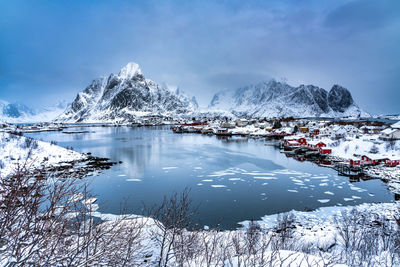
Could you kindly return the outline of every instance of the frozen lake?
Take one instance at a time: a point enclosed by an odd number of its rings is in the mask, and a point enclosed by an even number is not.
[[[143,204],[150,206],[161,202],[164,195],[170,195],[175,192],[181,192],[186,188],[190,188],[190,197],[195,205],[199,205],[197,219],[201,225],[215,226],[219,224],[222,229],[236,228],[238,222],[251,219],[259,219],[265,215],[288,211],[293,209],[303,211],[325,206],[346,205],[354,205],[367,202],[394,202],[394,196],[381,180],[370,180],[351,183],[347,177],[339,176],[333,169],[320,167],[310,162],[299,162],[287,157],[262,139],[255,140],[239,137],[219,139],[215,136],[207,136],[196,134],[173,134],[168,127],[81,127],[67,129],[67,131],[89,131],[89,133],[67,134],[60,132],[47,132],[24,134],[45,141],[56,141],[59,146],[71,147],[80,152],[91,152],[95,156],[109,158],[113,161],[122,161],[123,163],[115,166],[96,177],[89,178],[91,191],[99,198],[100,212],[119,214],[122,205],[126,204],[128,213],[140,214]]]

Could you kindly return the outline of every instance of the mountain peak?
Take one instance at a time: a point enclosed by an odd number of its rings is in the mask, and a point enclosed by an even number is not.
[[[121,69],[118,75],[120,78],[124,79],[128,79],[133,77],[137,75],[142,75],[142,72],[138,64],[134,62],[129,62],[126,66]]]
[[[79,93],[69,108],[61,115],[56,119],[59,121],[71,121],[76,122],[89,121],[93,122],[118,121],[131,121],[146,115],[161,115],[165,116],[178,115],[185,115],[194,111],[198,107],[182,92],[178,94],[166,84],[160,85],[144,77],[138,64],[131,62],[121,69],[118,75],[112,74],[106,78],[100,80],[96,80],[83,91]]]

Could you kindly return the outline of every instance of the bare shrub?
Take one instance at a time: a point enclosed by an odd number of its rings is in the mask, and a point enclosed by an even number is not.
[[[294,217],[293,213],[289,212],[290,213],[284,213],[278,214],[277,219],[277,224],[274,230],[275,232],[275,237],[273,243],[273,249],[290,249],[292,246],[294,241],[292,239],[294,231],[295,225]]]
[[[189,190],[185,189],[181,194],[174,193],[170,198],[164,197],[161,205],[145,210],[148,216],[155,219],[156,228],[152,230],[152,237],[156,242],[159,253],[157,257],[157,266],[168,266],[169,263],[178,260],[178,262],[184,261],[187,254],[185,251],[182,251],[182,245],[179,244],[179,241],[188,240],[192,241],[195,239],[185,239],[184,235],[187,228],[192,225],[192,218],[195,213],[195,209],[193,209],[189,195]],[[185,244],[187,247],[189,244]]]
[[[342,258],[348,265],[362,265],[373,266],[379,264],[379,260],[387,261],[387,257],[383,259],[379,257],[385,254],[392,255],[392,263],[396,257],[398,261],[400,238],[400,233],[398,227],[390,220],[384,216],[375,214],[371,214],[353,209],[348,212],[342,212],[341,216],[335,217],[335,223],[339,239],[343,247]]]
[[[117,262],[129,265],[134,265],[142,259],[140,254],[144,246],[137,247],[140,242],[140,232],[143,226],[143,221],[133,220],[127,226],[125,218],[112,222],[104,223],[100,220],[96,220],[92,215],[91,197],[86,191],[86,187],[78,184],[72,179],[61,180],[42,176],[32,176],[25,172],[20,171],[11,176],[0,178],[0,232],[2,248],[0,255],[1,262],[7,265],[18,266],[35,265],[54,266],[113,265]]]
[[[25,140],[24,145],[23,143],[22,148],[31,149],[33,150],[38,148],[38,144],[37,140],[34,139],[29,137],[26,137]]]

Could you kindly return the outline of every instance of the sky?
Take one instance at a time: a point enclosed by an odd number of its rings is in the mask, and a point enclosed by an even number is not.
[[[43,1],[0,0],[0,99],[23,103],[35,108],[51,105],[63,100],[70,102],[95,78],[116,73],[129,62],[135,62],[140,65],[145,77],[157,82],[177,86],[190,95],[195,95],[200,105],[206,106],[217,91],[234,89],[273,78],[295,86],[302,84],[313,84],[329,90],[334,84],[339,84],[349,89],[358,105],[366,111],[376,114],[400,113],[400,0],[313,0],[209,1],[205,0],[183,1],[91,1],[87,0]]]

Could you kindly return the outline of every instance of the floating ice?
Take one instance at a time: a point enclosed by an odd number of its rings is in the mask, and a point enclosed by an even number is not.
[[[268,173],[252,172],[246,172],[241,174],[256,176],[257,175],[264,175],[275,176],[275,174],[273,173]]]
[[[344,198],[344,201],[353,201],[355,199],[351,198]]]
[[[324,193],[330,195],[334,195],[334,193],[329,191],[325,191]]]
[[[293,182],[298,183],[303,183],[303,181],[296,179],[292,179]]]
[[[361,197],[357,196],[352,196],[353,199],[361,199]]]
[[[239,178],[230,178],[227,180],[234,181],[243,181],[243,179]]]
[[[201,183],[196,184],[199,186],[200,186],[204,185]]]
[[[314,179],[325,179],[329,177],[327,176],[314,176],[310,178]]]
[[[318,199],[317,201],[321,203],[326,203],[330,201],[330,199]]]
[[[275,180],[279,178],[273,177],[259,176],[255,176],[254,179],[270,180]]]
[[[298,190],[289,189],[286,191],[294,193],[298,193]]]
[[[320,183],[319,186],[328,186],[328,183]]]
[[[130,179],[126,179],[126,181],[131,182],[141,182],[142,180],[141,179],[133,178],[128,178]]]
[[[179,167],[164,167],[161,169],[165,170],[176,169]]]
[[[227,186],[223,185],[211,185],[211,187],[216,188],[223,188]]]
[[[117,176],[121,177],[125,177],[127,175],[123,174],[121,174]]]
[[[213,182],[213,179],[204,179],[201,181],[206,182]]]
[[[352,185],[350,185],[350,189],[354,191],[360,192],[364,192],[368,190],[366,190]]]

